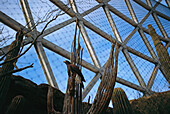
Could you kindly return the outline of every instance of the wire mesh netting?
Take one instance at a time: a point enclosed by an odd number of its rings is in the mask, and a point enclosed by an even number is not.
[[[28,0],[29,5],[34,19],[34,21],[37,25],[37,30],[41,32],[47,22],[48,22],[57,15],[59,15],[57,19],[50,23],[46,29],[47,29],[73,18],[66,13],[57,7],[52,3],[48,0]],[[17,65],[20,68],[34,63],[34,67],[20,72],[15,73],[15,75],[20,75],[25,78],[29,79],[34,82],[38,84],[47,83],[45,76],[42,69],[34,47],[32,47],[29,51],[18,60]],[[44,48],[46,54],[58,85],[60,90],[65,93],[67,86],[67,68],[63,62],[66,58],[46,48]],[[64,50],[71,52],[71,46],[74,36],[75,26],[76,24],[74,19],[73,22],[43,37],[45,39],[60,47]],[[96,33],[87,27],[85,29],[98,58],[101,65],[101,67],[105,64],[109,56],[110,51],[111,47],[111,43],[102,36]],[[0,11],[4,13],[13,19],[21,24],[26,27],[26,23],[20,4],[19,0],[0,0]],[[106,16],[104,11],[102,7],[101,7],[82,17],[97,27],[107,34],[115,38],[116,38],[115,34],[113,33]],[[126,58],[124,53],[121,50],[119,54],[118,65],[118,77],[128,81],[139,86],[140,85]],[[137,68],[145,83],[147,84],[150,78],[154,68],[155,64],[129,52],[129,54]],[[113,19],[123,42],[128,36],[136,27],[130,24],[114,13],[110,12]],[[127,46],[143,54],[152,59],[152,57],[138,31],[137,31],[127,43],[126,47]],[[4,24],[0,22],[0,47],[2,52],[3,47],[8,46],[15,38],[16,31],[13,30]],[[159,69],[151,89],[152,91],[159,92],[170,90],[169,85],[164,76]],[[88,0],[75,0],[80,14],[98,5],[98,1]],[[124,0],[117,2],[117,0],[112,0],[107,3],[132,20],[131,16]],[[136,90],[119,83],[116,83],[116,87],[120,87],[124,89],[129,99],[133,99],[137,98],[142,97],[142,93]],[[131,3],[139,23],[149,11],[145,9],[134,1],[130,0]],[[154,27],[158,35],[164,37],[151,14],[142,25],[142,27],[147,28],[147,25],[150,24]],[[93,65],[93,63],[85,44],[82,36],[80,36],[80,45],[84,48],[83,55],[83,60],[84,60]],[[84,85],[87,86],[94,77],[96,73],[93,72],[83,67],[82,72],[86,81]],[[100,83],[100,78],[92,89],[87,95],[84,100],[86,102],[88,101],[88,97],[91,96],[91,103],[92,103]],[[158,16],[158,18],[162,24],[168,36],[170,36],[170,22],[162,17]],[[169,10],[170,9],[163,5],[158,5],[157,10],[163,13],[168,16],[170,16]],[[155,47],[153,43],[152,39],[148,33],[144,33],[155,53],[157,55]],[[71,8],[67,0],[62,0],[62,2]],[[23,51],[28,48],[29,44],[24,47]],[[157,3],[153,0],[151,0],[152,5],[153,4]],[[168,48],[167,50],[170,55],[170,49]],[[145,0],[141,0],[145,3],[146,5]]]

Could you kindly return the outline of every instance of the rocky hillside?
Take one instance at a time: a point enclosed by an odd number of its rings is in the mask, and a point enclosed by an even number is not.
[[[24,103],[22,103],[22,109],[20,109],[21,114],[47,114],[47,98],[48,86],[50,86],[46,84],[42,84],[38,85],[29,80],[26,79],[20,76],[12,76],[12,80],[8,94],[6,98],[6,102],[3,106],[3,111],[1,111],[2,114],[6,112],[8,109],[10,105],[13,98],[19,95],[24,97]],[[160,114],[158,113],[166,114],[170,114],[170,91],[168,91],[166,92],[153,94],[152,96],[140,98],[135,100],[132,100],[130,101],[134,114]],[[64,95],[60,90],[53,88],[54,104],[54,109],[61,112],[62,110],[64,98]],[[83,103],[83,108],[84,112],[87,112],[91,105],[86,103]],[[110,114],[114,113],[114,109],[108,108],[107,113]]]

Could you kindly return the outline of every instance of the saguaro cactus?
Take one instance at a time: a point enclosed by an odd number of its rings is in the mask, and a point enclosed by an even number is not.
[[[112,95],[112,102],[114,107],[115,113],[116,114],[132,114],[132,109],[128,99],[124,91],[122,90],[124,89],[119,88],[115,88]]]
[[[1,72],[0,70],[0,74],[2,74],[13,70],[16,66],[15,62],[16,64],[17,59],[10,61],[8,61],[16,57],[17,56],[18,56],[20,49],[23,38],[23,34],[22,31],[18,31],[20,32],[17,32],[16,36],[16,40],[12,42],[9,48],[8,49],[8,54],[6,55],[6,59],[3,61],[6,62],[2,67]],[[0,109],[2,112],[3,108],[3,103],[5,102],[7,93],[10,85],[11,75],[10,73],[9,75],[3,76],[0,77]]]
[[[166,49],[162,43],[161,42],[159,38],[159,36],[155,31],[155,29],[151,26],[153,25],[148,25],[149,33],[152,38],[154,44],[156,49],[157,53],[158,56],[162,67],[166,75],[165,77],[168,81],[170,85],[170,58],[168,53]]]
[[[7,110],[6,114],[22,114],[22,110],[24,105],[25,100],[23,96],[19,95],[15,97],[14,97],[12,101]]]

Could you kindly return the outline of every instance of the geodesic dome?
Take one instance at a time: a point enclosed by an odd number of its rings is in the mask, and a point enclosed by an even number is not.
[[[0,28],[1,48],[1,55],[7,52],[7,47],[15,38],[16,31],[23,27],[25,31],[30,31],[31,37],[25,37],[24,41],[25,45],[23,50],[27,49],[36,36],[42,32],[42,33],[30,50],[18,60],[17,65],[21,68],[34,62],[34,67],[15,74],[31,80],[38,84],[43,83],[47,83],[59,89],[63,92],[66,92],[67,80],[67,70],[65,64],[62,62],[66,59],[70,59],[70,54],[71,46],[75,33],[76,19],[78,19],[78,30],[81,34],[80,39],[80,44],[84,49],[83,54],[82,71],[86,80],[85,87],[83,91],[83,97],[84,101],[87,101],[87,96],[91,96],[92,101],[94,97],[100,82],[100,78],[103,72],[104,65],[109,57],[111,44],[117,42],[121,44],[118,62],[118,71],[116,87],[120,87],[124,89],[129,99],[137,98],[147,91],[161,92],[169,90],[169,85],[166,79],[166,75],[161,67],[154,44],[148,32],[147,25],[150,24],[155,28],[155,30],[160,37],[169,54],[170,50],[169,46],[170,42],[169,36],[170,34],[170,24],[169,1],[167,0],[167,6],[153,0],[84,0],[35,0],[0,0],[0,18],[1,24]],[[48,22],[55,18],[55,20],[49,23],[45,29],[45,27]]]

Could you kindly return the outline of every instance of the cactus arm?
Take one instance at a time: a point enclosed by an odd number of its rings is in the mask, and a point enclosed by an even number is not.
[[[132,114],[133,113],[132,110],[131,106],[127,97],[124,91],[122,90],[124,89],[119,88],[115,88],[112,95],[112,102],[114,107],[115,113],[116,114]]]

